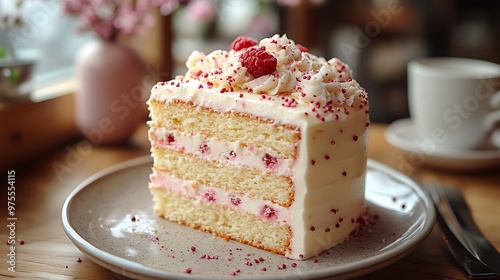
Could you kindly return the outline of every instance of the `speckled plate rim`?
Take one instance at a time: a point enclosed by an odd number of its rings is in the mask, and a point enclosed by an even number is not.
[[[241,279],[313,279],[327,277],[332,277],[340,279],[355,277],[369,273],[384,267],[401,259],[410,253],[429,236],[434,226],[435,218],[434,208],[430,200],[417,184],[407,176],[379,162],[368,158],[368,167],[385,174],[394,180],[402,182],[419,198],[425,210],[424,215],[425,219],[419,229],[411,238],[400,245],[382,252],[374,256],[356,262],[348,263],[333,267],[304,272],[302,271],[295,275],[268,277],[271,275],[246,277],[242,275],[236,278]],[[215,279],[228,278],[227,274],[211,278],[206,275],[186,274],[158,269],[149,267],[140,263],[125,259],[99,249],[78,234],[69,221],[71,204],[79,192],[99,179],[110,175],[121,170],[141,165],[152,161],[151,156],[143,156],[111,166],[89,177],[81,183],[69,194],[62,207],[62,227],[67,236],[79,250],[100,266],[125,277],[136,279]]]

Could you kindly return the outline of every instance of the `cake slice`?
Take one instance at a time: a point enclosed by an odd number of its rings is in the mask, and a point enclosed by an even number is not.
[[[366,208],[364,196],[367,154],[368,100],[366,92],[352,77],[348,66],[336,58],[329,60],[310,54],[306,49],[284,36],[276,35],[258,42],[245,36],[238,37],[231,45],[229,50],[217,50],[207,55],[194,51],[187,61],[188,72],[170,81],[160,82],[153,87],[148,104],[150,112],[149,136],[154,164],[149,186],[154,199],[154,211],[165,219],[247,244],[294,259],[307,259],[346,240],[355,233]]]

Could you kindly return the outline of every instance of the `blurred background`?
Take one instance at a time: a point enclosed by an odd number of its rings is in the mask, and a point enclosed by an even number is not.
[[[349,64],[358,82],[367,89],[371,104],[370,113],[372,121],[387,123],[408,116],[406,89],[406,64],[413,58],[427,56],[452,56],[474,58],[500,63],[500,1],[443,0],[439,1],[423,0],[342,0],[338,1],[316,0],[165,0],[132,1],[125,0],[120,3],[152,3],[156,6],[147,14],[127,13],[113,23],[121,28],[141,28],[133,31],[123,40],[137,51],[149,71],[151,85],[160,80],[167,80],[186,71],[184,63],[192,50],[200,50],[206,53],[216,49],[226,49],[235,37],[244,34],[259,40],[277,33],[285,33],[296,42],[308,47],[311,53],[328,58],[337,57]],[[105,7],[105,3],[114,0],[0,0],[0,63],[14,53],[16,57],[36,62],[29,78],[31,82],[30,102],[41,102],[54,96],[51,90],[62,91],[60,85],[67,85],[71,89],[75,66],[75,55],[87,42],[102,39],[102,35],[94,26],[88,30],[82,24],[82,19],[113,16],[114,10],[100,9],[93,15],[77,10],[83,2],[95,2],[97,6]],[[0,104],[0,115],[4,122],[13,115],[4,110],[20,111],[4,104],[12,102],[4,99]],[[7,91],[2,85],[2,80],[17,78],[14,71],[7,70],[0,68],[0,91]],[[1,131],[0,141],[20,141],[21,136]]]
[[[227,49],[236,36],[246,35],[258,40],[278,33],[283,34],[308,48],[310,52],[327,59],[337,57],[349,64],[356,79],[369,93],[371,122],[387,123],[409,116],[406,91],[407,85],[406,65],[413,58],[428,56],[452,56],[474,58],[500,63],[500,1],[428,0],[221,0],[0,0],[0,169],[33,159],[38,155],[82,137],[83,128],[77,125],[78,106],[82,104],[74,101],[79,96],[86,96],[79,90],[75,59],[82,49],[94,42],[119,41],[132,48],[144,63],[143,69],[147,72],[142,82],[142,96],[147,98],[150,89],[158,81],[167,80],[186,71],[185,60],[194,49],[208,53],[216,49]],[[103,106],[97,98],[95,107],[105,108],[115,118],[124,117],[116,112],[131,112],[134,107],[146,111],[145,100],[129,103],[133,89],[113,100],[122,107]],[[93,104],[85,116],[92,118],[95,112]],[[132,121],[124,120],[122,125],[128,130]],[[148,117],[145,113],[143,119],[132,122],[144,124]],[[19,92],[19,97],[10,97]]]

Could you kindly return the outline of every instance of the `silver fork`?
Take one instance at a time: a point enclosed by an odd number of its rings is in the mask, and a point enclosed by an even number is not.
[[[444,239],[451,253],[469,279],[490,279],[500,276],[500,271],[497,271],[500,265],[500,255],[479,230],[473,220],[468,207],[464,200],[462,195],[457,188],[450,186],[445,186],[435,183],[427,183],[425,188],[433,200],[437,213],[437,219]]]

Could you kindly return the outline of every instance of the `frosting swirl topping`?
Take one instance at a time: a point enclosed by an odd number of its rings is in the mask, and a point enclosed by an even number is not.
[[[263,39],[257,44],[235,50],[216,50],[206,55],[198,51],[194,51],[187,60],[186,65],[188,69],[185,78],[199,81],[211,88],[220,89],[221,92],[244,91],[255,94],[274,96],[285,96],[291,98],[292,102],[300,104],[312,104],[319,107],[332,106],[347,106],[352,107],[367,103],[367,95],[365,91],[352,77],[352,73],[348,66],[337,58],[333,58],[328,61],[322,57],[315,56],[286,36],[275,35],[271,37]],[[276,59],[276,71],[259,77],[254,77],[242,63],[242,56],[249,48],[262,48]]]

